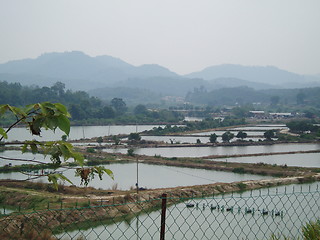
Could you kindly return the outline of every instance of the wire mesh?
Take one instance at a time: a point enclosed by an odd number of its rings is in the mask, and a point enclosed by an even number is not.
[[[179,197],[171,195],[167,197],[165,232],[165,239],[271,239],[272,235],[285,236],[291,239],[302,239],[302,226],[311,221],[316,221],[320,215],[320,192],[317,184],[308,184],[256,190],[213,196],[206,193],[206,197]],[[161,222],[161,198],[144,201],[137,201],[126,203],[105,205],[101,202],[91,202],[91,206],[60,209],[51,209],[28,212],[16,212],[12,211],[8,213],[1,212],[0,225],[0,239],[129,239],[159,239]]]

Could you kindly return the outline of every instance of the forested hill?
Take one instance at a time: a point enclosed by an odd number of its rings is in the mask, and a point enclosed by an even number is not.
[[[225,88],[217,90],[209,91],[200,88],[196,89],[192,92],[189,92],[186,97],[186,101],[196,104],[213,105],[231,105],[229,106],[238,105],[242,105],[255,103],[260,104],[266,104],[275,105],[279,104],[288,105],[304,104],[310,106],[320,108],[320,87],[309,88],[293,89],[278,89],[256,90],[252,88],[244,87],[239,87],[235,88]]]
[[[22,86],[18,83],[14,83],[0,82],[0,104],[9,104],[14,106],[21,107],[31,104],[47,101],[52,102],[58,102],[66,105],[72,116],[71,120],[78,124],[94,124],[125,123],[138,123],[165,122],[177,122],[182,119],[178,114],[164,109],[160,109],[157,111],[149,111],[144,105],[139,104],[134,108],[129,109],[123,99],[116,97],[107,102],[105,102],[95,97],[90,97],[89,94],[83,91],[77,91],[65,90],[65,86],[64,83],[58,82],[50,87],[34,87]],[[6,124],[6,119],[0,119],[2,123]]]
[[[55,83],[52,87],[34,87],[22,86],[18,83],[14,83],[0,82],[0,104],[9,104],[15,106],[23,106],[34,103],[47,101],[54,102],[59,102],[66,105],[72,113],[75,119],[81,119],[81,115],[85,116],[85,114],[96,112],[96,115],[100,114],[98,110],[103,106],[102,101],[94,97],[90,97],[87,93],[83,91],[79,91],[73,92],[70,90],[65,90],[65,85],[60,82]]]

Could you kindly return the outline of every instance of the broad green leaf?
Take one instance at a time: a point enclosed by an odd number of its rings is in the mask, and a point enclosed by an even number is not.
[[[45,115],[51,114],[52,114],[52,116],[55,111],[56,110],[55,105],[49,102],[42,102],[44,103],[40,103],[39,105],[42,111]]]
[[[57,109],[67,117],[70,117],[70,115],[68,111],[67,112],[67,108],[62,104],[60,103],[56,103],[54,104],[56,108]]]
[[[38,153],[38,149],[37,144],[33,143],[30,143],[30,147],[33,154],[34,154]]]
[[[48,180],[50,183],[51,181],[53,185],[56,190],[58,190],[58,180],[60,179],[64,181],[68,181],[71,184],[73,184],[72,181],[71,181],[66,177],[62,174],[56,173],[54,174],[49,174],[48,176]]]
[[[59,147],[60,151],[61,151],[62,155],[66,161],[68,159],[72,156],[72,154],[69,149],[65,144],[60,144]]]
[[[48,181],[51,182],[52,182],[53,186],[55,189],[56,190],[58,190],[58,179],[56,175],[57,174],[52,174],[48,175]]]
[[[8,110],[8,106],[10,105],[5,104],[7,105],[1,105],[0,108],[0,115],[2,115]]]
[[[106,167],[100,166],[95,166],[97,167],[93,167],[94,171],[99,175],[100,180],[102,180],[102,175],[105,173],[109,175],[113,180],[114,178],[113,172],[109,169],[104,168]]]
[[[102,170],[114,180],[114,176],[113,172],[109,169],[106,169],[106,168]]]
[[[57,174],[58,176],[57,177],[63,180],[68,182],[73,185],[73,182],[64,175],[62,174]]]
[[[56,105],[50,102],[44,102],[40,104],[42,105],[42,106],[48,109],[56,110],[55,109],[56,107],[54,106]]]
[[[27,151],[28,143],[25,143],[22,147],[21,151],[23,152],[21,153],[25,153]]]
[[[8,137],[6,131],[2,128],[0,128],[0,135],[2,135],[6,140]]]
[[[41,132],[41,128],[43,124],[43,120],[39,118],[37,119],[35,119],[31,122],[29,122],[29,126],[30,130],[33,135],[37,135],[39,136]]]
[[[81,166],[83,166],[84,162],[84,157],[81,153],[73,152],[72,155],[73,159],[74,157],[75,162]]]
[[[48,128],[54,131],[56,130],[54,129],[56,129],[58,125],[58,121],[57,117],[52,116],[48,117],[50,116],[44,118],[44,127]]]
[[[68,136],[69,136],[70,130],[70,122],[68,118],[64,115],[60,115],[57,117],[58,127]]]
[[[25,108],[25,112],[28,113],[38,108],[35,108],[35,105],[37,104],[29,104],[31,105],[27,105]]]
[[[19,108],[8,105],[8,107],[12,113],[16,115],[17,116],[26,116],[26,114]]]

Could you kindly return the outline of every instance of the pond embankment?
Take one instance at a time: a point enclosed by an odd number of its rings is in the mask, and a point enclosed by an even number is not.
[[[136,193],[132,191],[114,196],[106,195],[88,195],[83,197],[70,195],[60,196],[66,199],[79,201],[81,197],[85,201],[90,201],[91,205],[86,207],[78,207],[59,209],[39,210],[23,214],[14,214],[2,217],[0,223],[0,228],[12,233],[20,233],[24,228],[28,229],[31,225],[34,230],[42,231],[46,229],[55,232],[59,232],[59,229],[63,229],[83,223],[88,222],[92,223],[97,222],[112,220],[111,222],[122,221],[124,217],[131,217],[135,216],[141,212],[151,211],[159,208],[161,202],[162,194],[167,194],[167,203],[170,205],[185,201],[190,198],[203,197],[241,191],[285,185],[303,183],[320,180],[320,174],[312,174],[304,176],[260,180],[256,180],[228,183],[218,183],[205,185],[146,190]]]

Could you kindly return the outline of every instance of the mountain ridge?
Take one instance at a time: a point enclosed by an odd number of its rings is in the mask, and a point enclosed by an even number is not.
[[[19,82],[24,85],[31,85],[46,86],[55,82],[60,81],[66,84],[66,87],[76,90],[91,90],[97,88],[110,87],[124,87],[126,84],[136,88],[144,88],[166,94],[172,94],[175,92],[173,88],[177,88],[180,95],[193,90],[193,88],[203,86],[209,90],[219,88],[240,86],[245,85],[256,89],[271,88],[279,88],[300,86],[306,84],[313,86],[320,86],[320,75],[308,76],[292,73],[273,66],[246,66],[231,64],[226,64],[207,67],[203,70],[185,75],[180,75],[168,69],[157,64],[146,64],[139,66],[132,65],[118,58],[106,55],[92,57],[80,51],[72,51],[70,52],[61,52],[45,53],[34,59],[25,59],[10,61],[6,63],[0,64],[0,81]],[[151,83],[155,83],[154,87]]]

